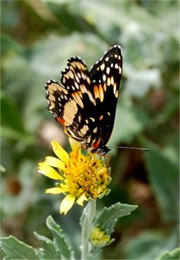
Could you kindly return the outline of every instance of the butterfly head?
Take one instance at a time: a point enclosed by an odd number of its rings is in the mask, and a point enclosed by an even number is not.
[[[88,145],[84,148],[86,149],[93,153],[97,153],[98,155],[102,156],[109,152],[111,149],[106,146],[105,144],[101,143],[101,142],[100,138],[98,141],[91,146]]]
[[[97,154],[102,156],[103,155],[104,155],[110,151],[111,149],[106,146],[103,146],[99,147],[96,151]]]

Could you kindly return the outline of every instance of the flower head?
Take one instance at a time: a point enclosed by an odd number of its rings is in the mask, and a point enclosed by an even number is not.
[[[107,234],[103,231],[98,228],[94,228],[91,230],[90,239],[92,244],[97,247],[104,247],[104,246],[109,244],[111,242],[110,235]]]
[[[75,202],[80,205],[83,206],[84,201],[87,201],[92,198],[93,199],[101,198],[102,197],[109,192],[107,186],[111,180],[110,176],[109,171],[103,160],[96,154],[88,153],[85,155],[81,152],[81,148],[79,143],[74,141],[70,138],[70,142],[72,150],[69,154],[59,145],[57,141],[53,141],[51,142],[53,150],[57,157],[52,157],[50,156],[46,157],[44,162],[39,163],[39,167],[38,171],[48,177],[57,181],[56,187],[51,188],[46,190],[46,193],[58,194],[61,193],[65,194],[65,197],[62,201],[60,205],[60,212],[65,214],[68,212]]]

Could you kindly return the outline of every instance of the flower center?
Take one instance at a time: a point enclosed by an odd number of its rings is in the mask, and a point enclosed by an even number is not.
[[[107,191],[107,186],[110,180],[108,169],[104,165],[104,161],[100,159],[97,159],[97,155],[89,154],[86,156],[79,152],[73,152],[73,150],[70,154],[70,158],[68,163],[66,165],[65,169],[63,173],[65,178],[64,177],[64,182],[59,185],[67,192],[71,192],[77,199],[84,193],[87,198],[91,197],[95,199],[100,195],[104,195]]]

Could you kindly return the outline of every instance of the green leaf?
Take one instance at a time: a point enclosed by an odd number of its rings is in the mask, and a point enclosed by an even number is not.
[[[116,110],[116,114],[114,127],[112,135],[108,144],[112,147],[116,146],[119,142],[130,143],[136,136],[141,134],[143,131],[146,121],[145,117],[140,113],[142,112],[137,111],[135,107],[132,106],[132,104],[127,95],[122,95],[120,99]]]
[[[171,250],[177,247],[178,241],[178,236],[177,227],[173,232],[169,234],[165,238],[164,234],[156,231],[146,231],[142,232],[135,237],[135,238],[131,239],[125,247],[126,260],[127,259],[136,259],[140,260],[149,259],[157,259],[157,256],[164,254],[167,250]]]
[[[109,207],[110,208],[105,207],[97,217],[95,220],[94,225],[94,226],[99,228],[103,231],[107,230],[109,234],[112,233],[114,227],[118,219],[125,216],[130,215],[132,211],[133,211],[138,207],[134,205],[122,204],[119,202],[115,204]]]
[[[15,259],[19,260],[24,259],[30,259],[30,260],[34,259],[39,259],[37,255],[37,254],[36,250],[32,247],[26,244],[12,236],[10,236],[6,238],[1,238],[1,247],[6,256],[6,259],[11,259],[15,260]]]
[[[74,259],[74,251],[73,253],[70,247],[65,239],[63,232],[59,225],[57,225],[57,224],[52,217],[53,216],[49,216],[46,221],[46,224],[51,233],[53,234],[54,238],[55,244],[60,253],[61,257],[61,259],[66,260]]]
[[[177,248],[173,250],[165,253],[161,256],[156,259],[158,260],[179,260],[180,258],[180,248]]]
[[[52,4],[52,3],[60,5],[69,3],[73,2],[72,3],[76,1],[74,0],[42,0],[42,2],[48,3],[48,2]]]
[[[53,259],[51,260],[56,259],[54,260],[59,259],[60,259],[60,255],[56,248],[55,244],[49,239],[46,237],[39,234],[35,232],[34,233],[36,238],[41,242],[43,247],[40,252],[41,252],[41,259],[43,256],[43,259]]]
[[[1,136],[11,140],[22,140],[22,139],[24,136],[22,134],[15,130],[8,127],[5,127],[1,126],[0,131],[1,132]]]
[[[2,46],[0,51],[1,53],[1,58],[2,56],[2,55],[6,55],[8,53],[18,53],[16,52],[21,53],[22,51],[22,46],[9,35],[5,34],[2,34],[1,39],[1,46]]]
[[[23,123],[21,119],[21,116],[15,104],[9,97],[2,93],[1,92],[0,99],[2,112],[1,115],[1,122],[2,126],[10,129],[22,134],[23,132],[24,134],[24,128]]]
[[[147,166],[149,173],[149,177],[151,184],[153,190],[155,194],[160,208],[162,212],[162,218],[166,221],[178,221],[179,217],[179,201],[178,168],[168,157],[164,156],[162,151],[155,146],[150,143],[149,141],[144,144],[151,149],[148,153],[145,153],[145,158]]]
[[[126,69],[126,71],[125,72],[128,79],[125,84],[125,92],[128,92],[133,96],[140,98],[144,97],[153,86],[153,88],[155,87],[157,88],[160,84],[160,71],[157,69],[149,69],[139,70],[134,68],[130,65],[128,66],[127,64]]]

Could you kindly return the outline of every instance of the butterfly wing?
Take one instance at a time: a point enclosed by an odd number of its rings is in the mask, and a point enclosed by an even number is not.
[[[119,89],[122,72],[122,65],[123,63],[121,46],[115,45],[109,49],[99,61],[91,68],[90,72],[91,86],[97,106],[97,111],[99,111],[98,120],[97,124],[99,129],[98,130],[101,141],[98,146],[104,146],[108,141],[111,135],[113,128],[115,116],[116,107],[119,93]]]
[[[49,81],[46,83],[47,97],[49,104],[48,108],[53,114],[57,121],[64,125],[65,131],[66,134],[78,141],[87,149],[95,151],[99,148],[97,147],[105,146],[111,134],[113,126],[119,86],[121,76],[122,62],[122,57],[120,47],[114,46],[95,64],[89,73],[86,64],[78,57],[73,57],[68,60],[67,68],[61,73],[61,84],[55,81]]]
[[[93,126],[95,120],[91,117],[91,113],[95,114],[95,100],[91,91],[90,79],[88,69],[84,61],[83,61],[78,57],[73,57],[68,60],[67,68],[61,73],[61,84],[55,81],[48,81],[45,87],[47,91],[47,97],[49,104],[48,110],[53,114],[57,121],[64,125],[66,134],[67,134],[87,147],[87,143],[91,144],[91,129]]]

